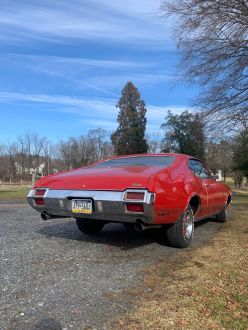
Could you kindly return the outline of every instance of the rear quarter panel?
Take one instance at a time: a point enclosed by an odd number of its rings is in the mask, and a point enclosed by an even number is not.
[[[158,224],[167,223],[173,223],[177,220],[179,216],[186,208],[189,197],[189,191],[186,190],[185,182],[189,173],[185,171],[185,160],[176,158],[175,162],[169,167],[161,171],[150,177],[148,184],[148,190],[156,193],[156,197],[154,205],[154,223]]]
[[[164,224],[175,223],[180,215],[187,207],[192,197],[197,196],[200,200],[200,204],[196,214],[196,220],[205,217],[210,214],[209,212],[208,195],[206,187],[200,183],[200,179],[196,177],[188,167],[188,158],[181,157],[176,159],[174,163],[169,167],[151,176],[148,183],[148,190],[156,193],[156,197],[154,205],[154,224]],[[217,184],[216,193],[221,196],[222,201],[221,202],[220,209],[224,206],[228,199],[228,197],[231,193],[229,187],[222,183]]]

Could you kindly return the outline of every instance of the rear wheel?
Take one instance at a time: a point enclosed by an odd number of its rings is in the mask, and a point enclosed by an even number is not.
[[[165,226],[163,229],[163,235],[172,246],[179,248],[184,248],[188,247],[191,243],[193,237],[194,229],[194,214],[191,206],[189,205],[187,208],[178,219],[176,223],[166,228]]]
[[[134,230],[134,224],[132,223],[123,223],[124,227],[128,230]]]
[[[100,222],[101,221],[90,220],[86,219],[76,218],[76,221],[78,229],[82,232],[86,234],[91,235],[100,233],[100,232],[104,226],[104,223]]]
[[[226,204],[223,209],[216,215],[216,220],[219,222],[223,223],[227,222],[228,219],[227,206]]]

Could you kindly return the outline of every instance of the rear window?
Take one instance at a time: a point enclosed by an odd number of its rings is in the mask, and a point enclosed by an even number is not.
[[[129,166],[154,166],[165,167],[169,166],[173,163],[174,159],[174,157],[170,156],[143,156],[139,157],[134,157],[120,158],[112,159],[98,164],[92,167],[94,167],[95,168],[104,167],[108,167]]]

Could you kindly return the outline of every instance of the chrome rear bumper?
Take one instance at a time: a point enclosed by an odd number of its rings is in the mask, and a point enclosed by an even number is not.
[[[154,211],[153,205],[155,197],[155,193],[151,193],[146,190],[140,190],[128,189],[124,191],[100,191],[78,190],[53,190],[47,188],[43,197],[44,201],[44,205],[35,205],[35,190],[30,191],[27,197],[28,202],[30,206],[40,213],[46,212],[45,213],[52,216],[65,217],[84,218],[115,222],[129,222],[134,223],[138,220],[148,224],[153,224],[154,214],[153,209]],[[76,214],[72,212],[72,199],[81,199],[91,199],[93,203],[93,214]],[[125,198],[127,191],[137,192],[144,192],[144,200],[136,201],[125,200]],[[128,212],[125,206],[127,202],[130,203],[143,203],[144,212]]]

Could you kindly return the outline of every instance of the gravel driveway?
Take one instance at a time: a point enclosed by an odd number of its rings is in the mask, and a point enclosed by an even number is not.
[[[133,307],[130,300],[125,292],[128,288],[142,286],[142,280],[145,273],[142,269],[159,261],[166,260],[177,253],[182,251],[160,244],[157,230],[146,231],[140,234],[128,230],[118,224],[108,224],[100,235],[89,237],[79,232],[73,219],[61,219],[44,222],[37,213],[26,204],[21,202],[1,202],[0,203],[1,239],[0,290],[0,329],[9,329],[104,329],[107,322],[119,314]],[[221,224],[208,221],[196,227],[193,246],[207,244],[208,239],[216,233]]]

